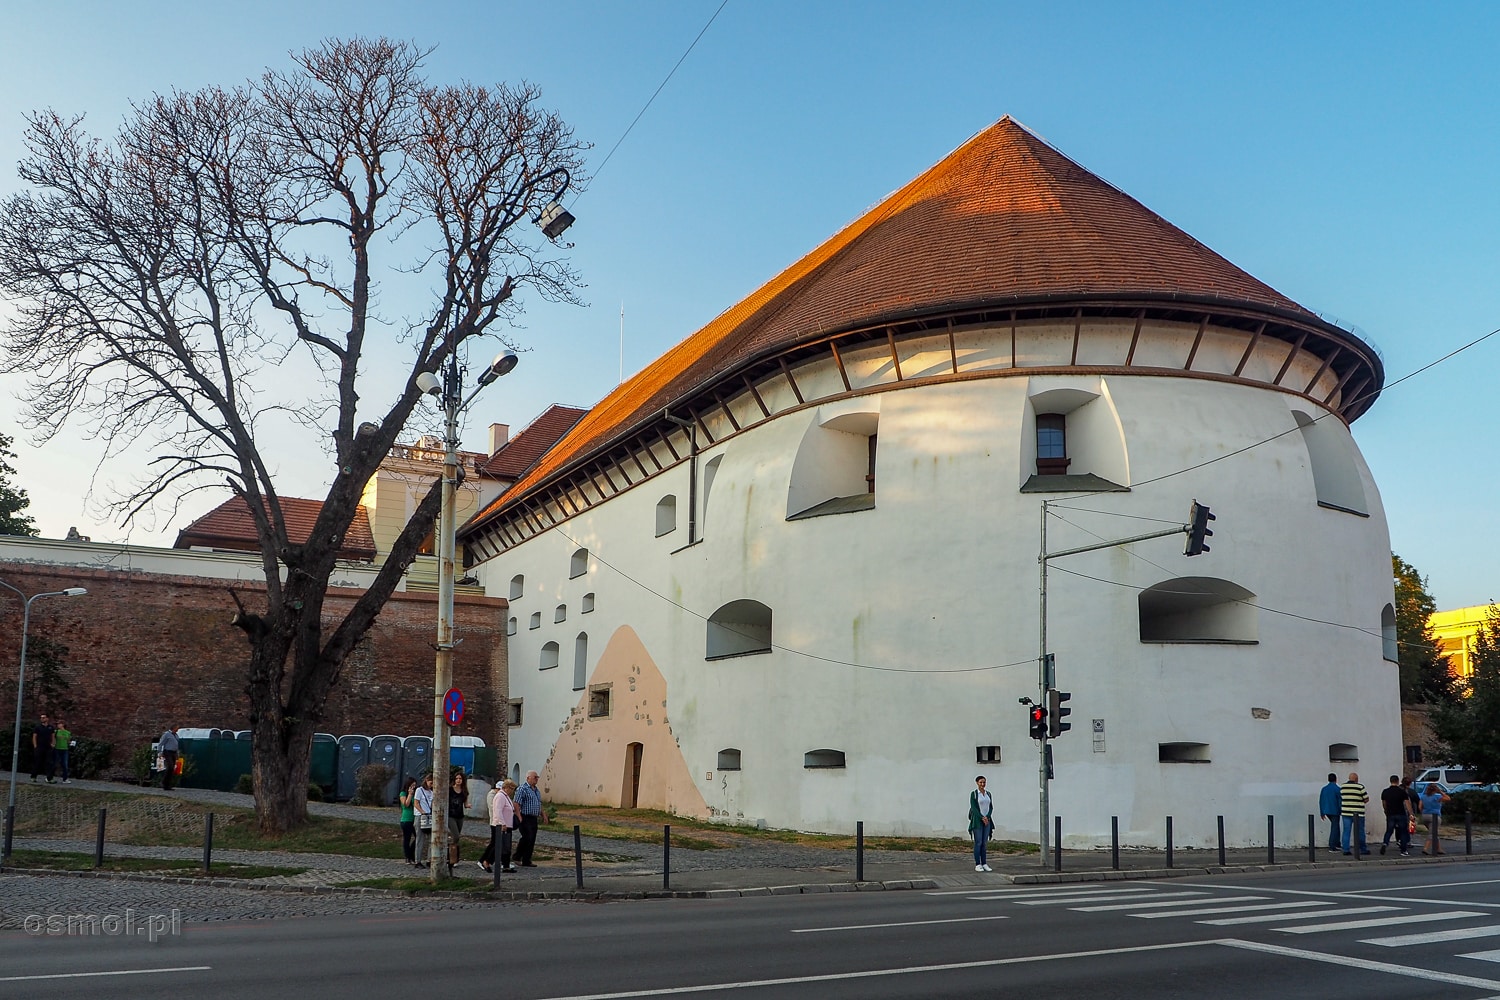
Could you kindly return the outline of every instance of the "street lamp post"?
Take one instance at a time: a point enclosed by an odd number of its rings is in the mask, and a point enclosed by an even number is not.
[[[437,536],[438,564],[438,618],[434,691],[432,768],[434,779],[434,792],[428,875],[435,883],[447,856],[447,798],[451,784],[449,772],[450,734],[445,712],[445,697],[452,684],[452,652],[456,645],[453,636],[454,598],[456,571],[456,492],[459,480],[459,415],[482,389],[514,368],[519,358],[513,351],[503,351],[479,377],[477,386],[467,399],[463,398],[460,374],[456,359],[451,359],[442,379],[430,372],[421,373],[415,382],[421,391],[437,398],[445,413],[444,441],[445,449],[440,516]]]
[[[22,629],[10,776],[10,784],[4,832],[3,857],[8,860],[12,852],[14,818],[16,801],[16,791],[22,717],[29,617],[32,603],[40,598],[58,596],[80,596],[87,593],[85,588],[75,587],[53,592],[38,593],[28,598],[21,590],[1,580],[0,585],[16,594],[23,601],[23,625]]]

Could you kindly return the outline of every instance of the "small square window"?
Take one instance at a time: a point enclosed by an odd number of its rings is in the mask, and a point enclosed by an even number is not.
[[[520,727],[522,724],[523,712],[523,699],[511,699],[508,704],[507,723],[509,727]]]
[[[609,685],[589,689],[589,695],[588,714],[590,718],[602,718],[609,717],[611,706],[611,690]]]
[[[1001,763],[1001,746],[978,746],[976,749],[976,763]]]

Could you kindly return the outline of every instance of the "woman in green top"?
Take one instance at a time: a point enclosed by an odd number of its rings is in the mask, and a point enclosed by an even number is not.
[[[414,798],[418,783],[416,777],[408,777],[399,796],[399,802],[401,807],[400,824],[402,833],[403,851],[406,864],[416,864],[415,843]]]

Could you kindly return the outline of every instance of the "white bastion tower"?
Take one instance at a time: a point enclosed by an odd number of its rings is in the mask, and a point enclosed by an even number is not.
[[[510,596],[511,765],[541,771],[549,800],[627,806],[796,830],[917,835],[962,834],[974,776],[987,775],[1002,839],[1038,839],[1038,754],[1020,698],[1038,698],[1042,523],[1049,553],[1181,525],[1194,499],[1214,510],[1209,552],[1187,558],[1181,534],[1049,560],[1045,623],[1059,688],[1072,692],[1072,730],[1055,739],[1051,803],[1068,847],[1108,843],[1113,816],[1126,845],[1160,846],[1171,815],[1177,846],[1213,844],[1221,814],[1230,844],[1263,844],[1269,814],[1283,844],[1301,844],[1327,772],[1358,770],[1375,783],[1401,766],[1390,547],[1379,493],[1348,429],[1382,389],[1383,366],[1372,346],[1258,281],[1006,117],[976,136],[613,391],[461,530],[474,570],[491,594]]]

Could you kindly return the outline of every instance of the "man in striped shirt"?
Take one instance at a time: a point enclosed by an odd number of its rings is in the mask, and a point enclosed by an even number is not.
[[[1344,855],[1350,855],[1353,841],[1357,840],[1359,853],[1365,855],[1370,853],[1366,842],[1365,825],[1365,810],[1370,798],[1365,788],[1359,781],[1358,774],[1351,772],[1346,782],[1340,786],[1340,795],[1342,826],[1342,846]]]

